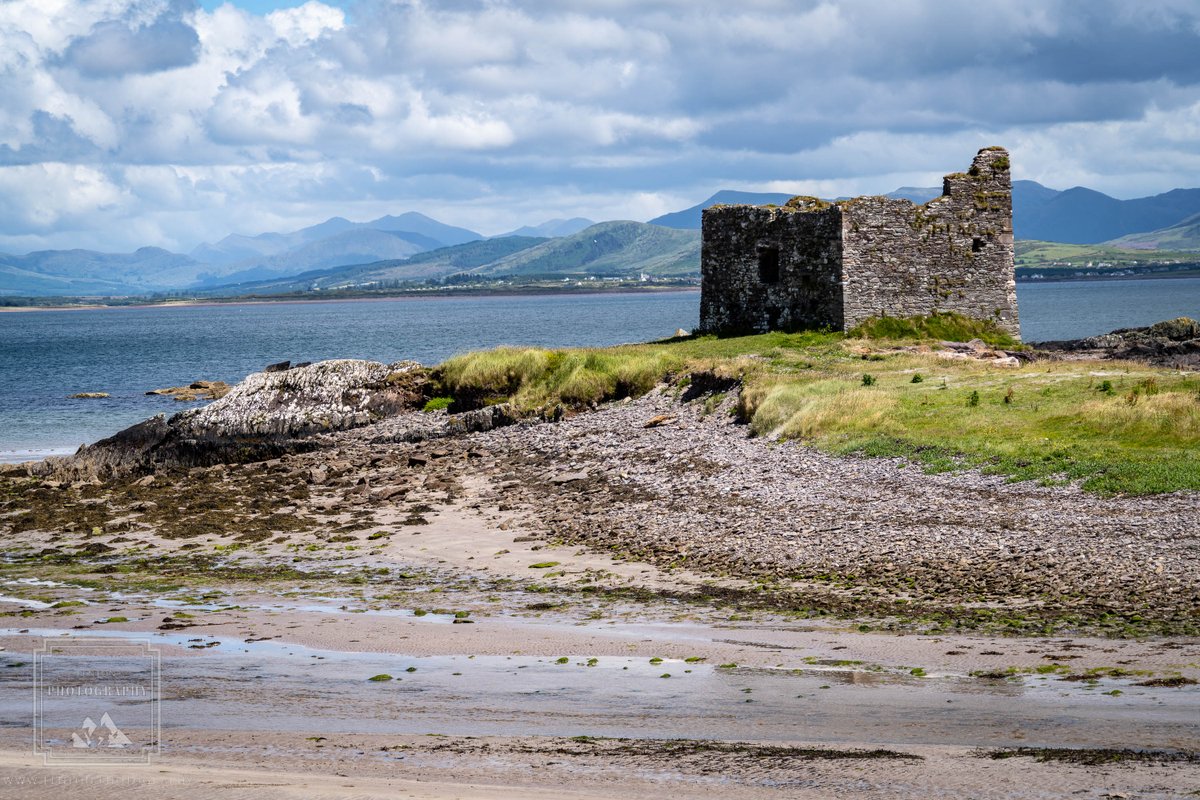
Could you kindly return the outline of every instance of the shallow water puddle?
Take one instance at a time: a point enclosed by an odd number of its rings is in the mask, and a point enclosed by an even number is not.
[[[311,648],[287,642],[164,632],[139,638],[120,631],[88,631],[87,637],[138,640],[196,650],[195,655],[163,655],[163,728],[383,733],[724,738],[855,743],[1074,746],[1154,746],[1200,749],[1200,690],[1123,687],[1123,695],[1106,695],[1107,683],[1090,688],[1054,680],[994,681],[960,677],[915,678],[888,673],[820,668],[797,670],[728,668],[684,661],[577,654],[546,656],[411,656]],[[22,668],[0,669],[0,719],[11,725],[28,716],[31,670]],[[29,629],[31,642],[79,635],[62,629]],[[18,660],[9,652],[0,663]]]

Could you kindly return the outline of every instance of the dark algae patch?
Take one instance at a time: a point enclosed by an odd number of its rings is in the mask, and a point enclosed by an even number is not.
[[[1014,758],[1031,758],[1040,763],[1059,763],[1086,766],[1099,766],[1129,764],[1200,764],[1200,753],[1186,750],[1118,748],[1051,748],[1017,747],[983,751],[977,754],[994,760]]]
[[[686,764],[689,769],[707,773],[719,773],[732,762],[761,764],[776,768],[786,768],[797,763],[824,761],[862,761],[869,760],[922,761],[923,756],[889,749],[799,747],[731,741],[692,739],[638,739],[597,737],[582,735],[569,738],[558,738],[532,742],[517,742],[506,744],[480,744],[473,740],[449,739],[431,749],[466,754],[483,748],[493,752],[583,757],[600,756],[610,759]]]

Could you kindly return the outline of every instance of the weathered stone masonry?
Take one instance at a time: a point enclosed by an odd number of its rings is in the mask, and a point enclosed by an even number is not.
[[[992,321],[1019,338],[1013,257],[1011,185],[1008,153],[1001,147],[979,150],[969,171],[944,177],[943,195],[921,206],[900,198],[862,197],[830,204],[812,197],[795,197],[784,206],[716,206],[703,211],[702,287],[700,329],[707,332],[742,333],[824,327],[848,330],[874,315],[899,317],[950,311]]]

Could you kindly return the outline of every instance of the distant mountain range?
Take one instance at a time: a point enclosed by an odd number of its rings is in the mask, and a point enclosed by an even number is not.
[[[289,233],[268,232],[253,236],[233,234],[213,244],[203,243],[185,255],[147,246],[127,255],[78,250],[32,252],[24,255],[0,254],[0,295],[137,295],[170,292],[298,291],[302,287],[322,289],[382,282],[397,282],[477,276],[528,278],[637,275],[668,276],[697,275],[699,270],[699,229],[702,209],[718,204],[784,204],[792,195],[723,190],[697,205],[641,223],[628,221],[595,223],[584,218],[556,219],[490,238],[413,212],[358,223],[339,217]],[[1013,182],[1014,224],[1016,239],[1143,249],[1200,250],[1200,189],[1178,189],[1151,197],[1121,201],[1082,186],[1060,192],[1033,181]],[[923,203],[941,194],[940,187],[901,187],[887,196]]]
[[[304,272],[297,275],[227,285],[221,288],[235,294],[254,293],[278,293],[338,289],[374,283],[417,281],[442,278],[451,275],[470,271],[489,264],[515,253],[546,242],[547,238],[517,236],[505,236],[437,249],[402,260],[387,260]]]
[[[475,278],[547,279],[596,277],[635,277],[643,273],[657,277],[693,276],[699,268],[700,238],[698,231],[678,230],[631,221],[598,223],[568,236],[551,238],[508,235],[430,251],[402,260],[391,260],[307,272],[296,276],[221,287],[234,293],[277,293],[343,289],[454,277],[460,280]]]
[[[19,256],[0,254],[0,294],[19,295],[119,295],[155,292],[195,282],[197,271],[204,267],[189,257],[157,248],[146,247],[129,254],[114,254],[83,250],[38,251]]]
[[[494,238],[517,236],[532,237],[551,237],[570,236],[597,223],[585,218],[577,217],[569,219],[553,219],[536,226],[524,226],[508,233],[502,234]]]
[[[1109,242],[1129,234],[1146,233],[1174,226],[1186,219],[1200,213],[1200,189],[1177,189],[1151,197],[1128,200],[1119,200],[1090,189],[1077,187],[1063,191],[1051,189],[1033,181],[1022,180],[1013,182],[1014,234],[1017,239],[1089,244]],[[674,228],[699,230],[702,210],[715,204],[783,204],[791,197],[786,194],[721,191],[697,206],[651,219],[650,223]],[[904,187],[886,196],[923,203],[941,195],[941,187]],[[1171,239],[1171,249],[1200,249],[1200,237],[1176,230]],[[1146,237],[1145,241],[1154,241],[1157,234]]]

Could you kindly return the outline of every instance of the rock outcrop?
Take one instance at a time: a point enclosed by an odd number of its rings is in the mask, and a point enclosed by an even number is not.
[[[201,400],[215,400],[225,396],[230,390],[230,386],[223,381],[211,381],[197,380],[186,386],[169,387],[152,390],[144,393],[148,396],[171,396],[175,401],[188,402],[193,402]]]
[[[1132,360],[1159,366],[1187,369],[1200,368],[1200,323],[1186,316],[1140,328],[1119,329],[1110,333],[1078,340],[1041,342],[1035,346],[1040,350],[1069,357]]]
[[[81,449],[71,457],[49,459],[31,467],[37,474],[109,478],[149,472],[163,468],[177,468],[259,460],[315,448],[314,434],[360,427],[422,406],[428,379],[427,370],[416,362],[399,362],[391,365],[361,360],[332,360],[301,367],[252,374],[219,399],[206,406],[181,412],[169,418],[159,415]]]

